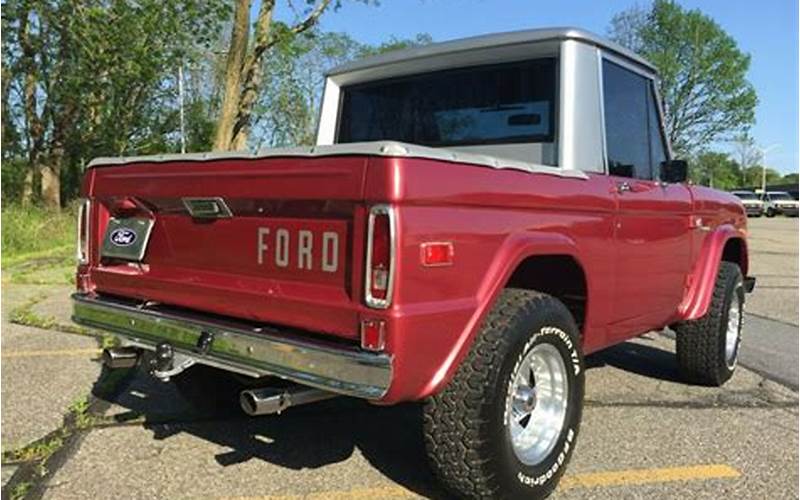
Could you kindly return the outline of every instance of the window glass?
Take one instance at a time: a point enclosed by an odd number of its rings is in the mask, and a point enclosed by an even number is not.
[[[759,200],[758,195],[757,197],[755,193],[743,192],[733,192],[734,195],[741,199],[746,200]]]
[[[648,123],[647,88],[648,80],[607,60],[603,60],[603,91],[607,152],[607,161],[609,173],[613,175],[643,179],[651,179],[650,139],[648,132]]]
[[[768,193],[770,200],[795,200],[788,193],[782,192],[772,192]]]
[[[515,63],[465,68],[392,79],[344,87],[337,141],[343,143],[382,140],[394,140],[430,146],[441,146],[549,142],[554,141],[555,119],[555,59],[549,58]]]
[[[661,164],[667,160],[665,143],[660,124],[656,98],[653,88],[653,83],[649,82],[647,86],[648,90],[648,118],[649,124],[650,146],[651,169],[654,180],[660,178]]]

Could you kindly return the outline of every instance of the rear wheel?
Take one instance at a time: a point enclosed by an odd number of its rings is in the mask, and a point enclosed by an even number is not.
[[[581,418],[584,386],[584,368],[577,327],[569,311],[560,301],[548,295],[524,290],[507,289],[501,295],[450,384],[427,402],[424,412],[426,445],[433,469],[442,482],[460,498],[544,498],[552,492],[564,471],[575,446]]]
[[[722,386],[733,374],[737,363],[741,339],[742,323],[745,297],[744,282],[739,266],[733,263],[722,261],[720,265],[710,306],[706,315],[698,319],[681,323],[675,326],[677,359],[680,371],[688,381],[705,385]]]
[[[770,218],[774,217],[776,215],[775,211],[771,208],[768,208],[766,212],[766,216]]]

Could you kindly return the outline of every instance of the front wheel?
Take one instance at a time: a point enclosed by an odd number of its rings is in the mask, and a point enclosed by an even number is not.
[[[768,209],[766,212],[766,216],[769,218],[771,218],[775,216],[776,214],[776,212],[772,209]]]
[[[576,443],[582,411],[584,387],[584,367],[578,329],[569,311],[560,301],[548,295],[524,290],[506,289],[502,293],[453,379],[443,391],[429,400],[424,409],[426,447],[435,473],[450,490],[460,498],[545,498],[554,490],[567,465]]]
[[[741,271],[737,264],[722,261],[717,275],[710,306],[705,316],[696,320],[683,322],[675,326],[676,336],[676,352],[680,372],[689,382],[713,386],[721,386],[733,375],[738,359],[741,337],[745,296],[744,283]]]

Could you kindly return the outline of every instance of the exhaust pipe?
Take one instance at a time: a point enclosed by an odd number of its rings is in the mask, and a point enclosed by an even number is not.
[[[109,369],[132,368],[138,363],[140,355],[140,350],[133,347],[121,347],[119,348],[112,348],[104,349],[102,355],[102,361]]]
[[[337,394],[317,389],[298,385],[287,388],[266,388],[246,390],[240,393],[240,403],[244,412],[251,416],[265,415],[276,413],[280,414],[284,409],[294,406],[305,404],[336,397]]]

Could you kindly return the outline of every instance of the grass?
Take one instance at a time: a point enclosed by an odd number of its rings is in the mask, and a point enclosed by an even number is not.
[[[2,267],[6,267],[28,260],[59,256],[64,253],[68,254],[75,248],[76,222],[75,209],[71,208],[61,211],[54,211],[35,206],[8,205],[3,207],[1,214],[2,218]]]
[[[99,421],[103,419],[90,413],[90,403],[88,395],[81,398],[73,402],[68,408],[69,415],[73,420],[73,425],[78,429],[87,429],[92,427]]]
[[[66,432],[63,428],[43,439],[6,453],[3,457],[3,461],[12,463],[19,462],[44,461],[63,446]]]
[[[56,319],[52,317],[44,317],[40,316],[33,311],[34,306],[45,299],[46,295],[40,294],[31,298],[24,303],[12,310],[9,315],[10,322],[16,324],[48,330],[53,329],[57,323]]]
[[[42,316],[35,312],[33,308],[48,297],[44,294],[40,294],[32,297],[22,304],[10,311],[9,318],[11,323],[31,327],[47,330],[58,331],[65,333],[94,337],[98,342],[100,348],[107,348],[116,346],[116,338],[112,335],[104,332],[96,331],[77,325],[70,323],[65,323],[59,322],[54,316]]]
[[[17,484],[10,493],[10,500],[19,500],[24,499],[31,487],[33,486],[32,483],[25,481],[27,482],[22,482]]]

